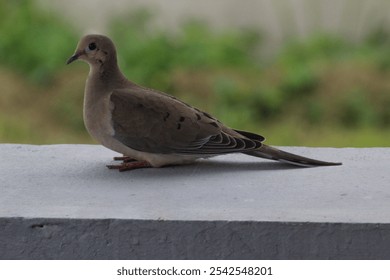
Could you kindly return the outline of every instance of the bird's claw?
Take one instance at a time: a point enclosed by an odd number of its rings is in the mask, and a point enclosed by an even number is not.
[[[116,165],[108,165],[106,166],[110,169],[117,169],[121,172],[130,170],[144,168],[148,168],[152,166],[147,162],[145,161],[138,161],[131,159],[133,160],[126,162],[128,161],[123,160],[122,164]]]
[[[126,156],[121,156],[119,157],[113,157],[113,160],[116,161],[131,162],[138,161],[130,157]]]

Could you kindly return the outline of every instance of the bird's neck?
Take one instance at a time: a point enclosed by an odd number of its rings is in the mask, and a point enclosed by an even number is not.
[[[124,86],[130,82],[126,78],[122,73],[117,64],[116,61],[108,61],[108,62],[91,65],[87,83],[87,86],[94,87],[98,87],[101,93],[103,89],[111,91],[119,87]]]

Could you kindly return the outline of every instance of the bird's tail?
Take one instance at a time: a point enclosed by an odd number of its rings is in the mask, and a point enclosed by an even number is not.
[[[263,144],[260,148],[255,150],[244,152],[245,154],[253,156],[258,157],[274,160],[291,164],[299,166],[311,167],[312,166],[329,166],[340,165],[343,163],[335,162],[330,162],[322,161],[301,156],[283,151],[273,147]]]

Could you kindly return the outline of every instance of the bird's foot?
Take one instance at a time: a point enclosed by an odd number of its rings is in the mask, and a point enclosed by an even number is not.
[[[128,162],[124,159],[121,165],[108,165],[106,166],[110,169],[117,169],[121,172],[136,169],[153,167],[148,162],[144,161],[140,161],[132,160]]]
[[[137,160],[127,156],[123,156],[119,157],[113,157],[113,160],[116,161],[131,162],[137,161]]]

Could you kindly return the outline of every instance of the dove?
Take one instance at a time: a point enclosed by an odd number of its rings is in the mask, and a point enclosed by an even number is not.
[[[123,157],[115,157],[114,160],[122,160],[122,164],[106,166],[110,168],[124,171],[138,168],[171,166],[191,163],[198,159],[233,153],[242,153],[248,155],[282,162],[300,166],[326,166],[341,165],[341,163],[321,161],[286,152],[263,143],[265,139],[263,136],[250,132],[230,128],[211,115],[187,104],[171,95],[141,86],[127,79],[122,73],[118,65],[116,47],[111,39],[103,35],[92,34],[82,37],[77,46],[75,53],[67,60],[67,64],[80,60],[88,63],[90,68],[85,87],[83,111],[83,118],[86,129],[93,138],[105,147],[123,155]]]

